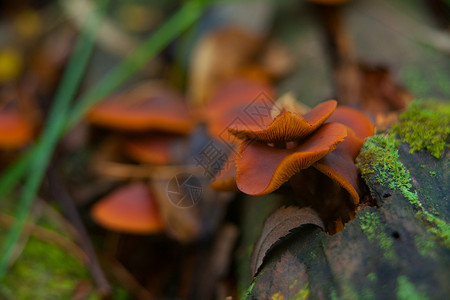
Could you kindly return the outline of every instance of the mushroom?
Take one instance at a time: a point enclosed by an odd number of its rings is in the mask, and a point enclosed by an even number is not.
[[[88,114],[87,118],[92,124],[118,130],[124,131],[129,134],[123,140],[122,151],[129,157],[139,162],[161,165],[173,163],[172,143],[182,139],[182,135],[188,134],[191,130],[193,123],[188,107],[181,95],[158,83],[145,82],[138,85],[129,90],[105,100],[91,110]]]
[[[131,183],[116,190],[112,193],[97,202],[93,207],[91,211],[91,215],[96,222],[106,228],[111,230],[125,233],[140,234],[160,233],[165,227],[160,216],[154,197],[147,186],[143,183]]]
[[[144,83],[137,86],[131,90],[106,99],[90,111],[87,116],[88,120],[93,124],[119,130],[141,132],[151,130],[158,130],[171,133],[186,134],[190,132],[192,125],[188,107],[181,96],[170,90],[159,85],[148,83]]]
[[[0,110],[0,148],[10,150],[19,148],[23,146],[32,139],[33,133],[33,127],[31,123],[24,117],[16,111],[8,110]]]
[[[238,188],[243,192],[250,195],[263,195],[274,191],[291,178],[296,173],[307,168],[320,159],[334,150],[339,143],[343,141],[347,134],[346,126],[336,123],[328,123],[306,138],[299,145],[292,148],[278,148],[278,146],[269,146],[268,144],[258,141],[252,142],[247,145],[243,144],[239,150],[239,154],[236,164],[237,174],[236,179]]]
[[[347,138],[332,152],[314,164],[314,167],[340,184],[343,188],[347,190],[352,197],[355,204],[359,202],[359,193],[357,171],[354,161],[359,153],[360,149],[364,142],[365,138],[374,134],[374,128],[372,123],[360,112],[348,107],[338,107],[328,121],[337,122],[347,126]]]
[[[294,112],[284,111],[274,119],[271,124],[262,129],[250,126],[246,128],[237,126],[228,129],[229,131],[243,141],[239,149],[236,161],[236,184],[240,191],[252,195],[261,195],[269,193],[277,189],[294,175],[311,166],[318,170],[341,185],[352,197],[355,203],[359,203],[359,190],[357,182],[357,170],[354,164],[354,160],[366,136],[373,134],[373,127],[369,120],[362,114],[350,108],[336,108],[337,101],[331,100],[317,106],[302,116]],[[229,178],[218,177],[212,186],[219,189],[224,181],[233,177],[229,175]]]
[[[324,123],[336,109],[337,103],[335,100],[330,100],[317,106],[302,116],[302,115],[290,111],[282,112],[266,127],[264,128],[259,124],[246,124],[243,126],[238,124],[228,129],[231,133],[241,139],[255,140],[266,143],[283,143],[298,140],[306,137],[312,133]]]
[[[124,152],[131,158],[141,163],[144,163],[158,165],[167,165],[174,162],[174,158],[173,151],[174,145],[181,143],[182,137],[180,136],[168,134],[165,135],[161,134],[155,134],[144,137],[139,137],[125,138],[123,146]]]

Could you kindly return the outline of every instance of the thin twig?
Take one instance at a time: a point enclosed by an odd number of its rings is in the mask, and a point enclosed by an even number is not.
[[[42,208],[41,201],[36,201],[34,204],[33,209],[29,217],[29,221],[24,229],[23,233],[18,241],[13,253],[11,255],[9,262],[9,266],[12,266],[19,257],[25,248],[31,234],[34,229],[35,223],[38,221],[42,214]],[[0,225],[5,226],[3,227],[11,228],[15,222],[15,218],[11,216],[4,214],[0,214]]]
[[[73,242],[69,239],[62,235],[52,230],[47,229],[41,226],[35,224],[31,222],[27,222],[24,229],[24,233],[29,233],[32,236],[42,241],[54,244],[69,253],[82,262],[86,262],[87,258],[85,253]],[[7,214],[0,213],[0,226],[10,228],[14,223],[14,217]],[[28,235],[23,233],[21,239],[28,239]]]
[[[50,165],[48,173],[48,178],[50,187],[50,191],[55,199],[59,202],[66,216],[76,229],[78,234],[77,236],[78,242],[88,257],[88,262],[87,266],[99,290],[100,294],[105,295],[110,294],[110,285],[100,266],[96,253],[81,219],[73,200],[60,179],[53,165]]]

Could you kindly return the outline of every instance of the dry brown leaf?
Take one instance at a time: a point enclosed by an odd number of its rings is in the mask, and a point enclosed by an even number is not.
[[[255,276],[268,252],[274,245],[291,232],[291,230],[306,224],[313,224],[323,229],[324,229],[324,224],[316,212],[310,208],[300,208],[291,206],[289,207],[282,207],[276,211],[266,219],[261,235],[254,247],[251,259],[251,271],[254,277]]]

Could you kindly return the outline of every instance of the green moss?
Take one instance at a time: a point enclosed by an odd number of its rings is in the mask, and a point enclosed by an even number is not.
[[[410,153],[423,149],[429,151],[435,158],[441,158],[444,149],[449,147],[448,140],[448,136],[450,132],[450,105],[436,102],[426,101],[414,101],[405,112],[400,115],[400,120],[392,127],[391,132],[398,135],[402,141],[408,143],[410,147]]]
[[[397,279],[397,299],[402,300],[425,300],[430,299],[425,295],[424,295],[418,291],[414,285],[410,282],[409,281],[407,277],[403,276],[399,276]]]
[[[441,242],[450,249],[450,225],[436,216],[427,211],[419,200],[417,194],[413,189],[409,172],[400,161],[397,146],[399,142],[391,135],[376,135],[367,139],[357,159],[357,165],[361,171],[362,176],[365,177],[372,174],[379,183],[392,189],[400,191],[403,196],[407,198],[410,203],[417,212],[415,216],[426,224],[428,230]]]
[[[289,298],[290,299],[297,300],[301,300],[308,299],[309,293],[310,293],[309,284],[307,283],[304,287],[297,292],[294,296]],[[292,285],[289,287],[290,289],[294,288]]]
[[[310,260],[313,261],[317,258],[317,253],[312,251],[309,253]]]
[[[360,216],[360,226],[362,230],[367,237],[371,242],[377,242],[380,247],[384,252],[385,258],[390,259],[395,258],[395,253],[392,240],[384,231],[384,227],[380,221],[378,215],[374,212],[366,212],[366,214]]]
[[[350,283],[344,282],[342,284],[342,290],[343,296],[342,294],[343,299],[359,299],[359,297],[357,291],[354,290]]]
[[[431,240],[424,236],[416,236],[414,240],[415,240],[415,244],[416,248],[422,256],[427,257],[433,256],[433,250],[435,247],[435,242],[432,240]]]
[[[436,177],[436,172],[432,171],[429,171],[430,176],[435,177]]]
[[[340,300],[339,296],[337,294],[336,290],[333,288],[331,288],[330,291],[330,298],[333,300]]]
[[[254,281],[253,281],[246,291],[242,296],[241,299],[251,299],[250,297],[252,292],[255,285],[256,280]]]
[[[51,244],[45,243],[34,238],[30,238],[20,257],[11,269],[0,287],[0,298],[11,299],[70,299],[73,295],[74,289],[78,282],[84,278],[88,277],[87,271],[81,263],[61,249]]]
[[[377,274],[372,272],[368,274],[367,277],[372,283],[376,283],[378,279],[377,276]]]
[[[360,295],[359,299],[364,300],[373,300],[377,299],[375,292],[372,290],[367,288],[363,288],[361,292],[361,297]]]
[[[363,177],[366,175],[374,173],[376,180],[381,184],[387,183],[391,189],[406,187],[408,189],[412,187],[410,181],[410,175],[399,159],[398,148],[398,141],[391,135],[376,135],[367,139],[361,150],[360,155],[356,158],[357,165],[360,170]],[[377,170],[376,174],[373,170]]]

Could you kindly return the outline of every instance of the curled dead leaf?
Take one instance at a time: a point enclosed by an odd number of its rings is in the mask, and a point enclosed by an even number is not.
[[[312,224],[324,229],[324,225],[321,219],[313,209],[309,208],[300,208],[291,206],[289,207],[282,207],[269,216],[265,221],[261,235],[255,245],[253,251],[251,258],[251,271],[254,277],[256,275],[266,256],[273,246],[278,243],[281,239],[285,237],[294,229],[306,224]]]

